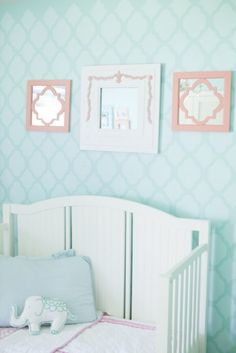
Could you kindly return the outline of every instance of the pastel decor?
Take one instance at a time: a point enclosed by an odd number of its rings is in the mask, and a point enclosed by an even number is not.
[[[225,71],[221,71],[217,72],[192,72],[174,73],[173,84],[173,130],[190,131],[218,131],[224,132],[229,131],[230,125],[230,98],[231,76],[231,72]]]
[[[27,130],[38,131],[49,131],[68,132],[69,128],[70,100],[70,92],[71,80],[30,80],[27,84],[27,109],[26,126]]]
[[[21,315],[17,316],[17,308],[13,305],[11,309],[10,320],[11,326],[18,328],[29,326],[29,333],[32,335],[38,335],[40,332],[40,328],[41,324],[51,323],[51,334],[58,334],[63,328],[66,322],[68,316],[73,316],[69,311],[65,302],[55,298],[48,298],[40,296],[31,296],[26,299],[23,311],[22,311]]]
[[[120,152],[133,152],[156,153],[158,148],[158,139],[160,92],[160,64],[155,64],[151,65],[140,65],[88,66],[82,68],[81,97],[81,103],[80,148],[84,150],[119,151]]]

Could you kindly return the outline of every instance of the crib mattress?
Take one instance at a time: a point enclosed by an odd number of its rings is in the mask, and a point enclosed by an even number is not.
[[[97,321],[89,324],[66,325],[63,331],[58,335],[51,335],[49,327],[42,327],[40,336],[30,336],[28,332],[28,328],[18,330],[11,328],[0,328],[0,352],[3,353],[156,353],[156,331],[154,326],[134,321],[119,319],[115,317],[100,314]]]

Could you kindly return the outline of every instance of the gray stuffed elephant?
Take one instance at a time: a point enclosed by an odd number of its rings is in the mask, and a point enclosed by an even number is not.
[[[65,302],[54,298],[50,298],[39,296],[31,296],[26,299],[25,303],[24,308],[20,316],[17,316],[17,308],[13,305],[11,309],[10,320],[10,326],[21,328],[29,325],[29,331],[31,335],[38,335],[40,332],[40,328],[41,324],[47,323],[51,323],[51,333],[56,334],[60,332],[63,328],[65,324],[68,317],[73,319],[73,315],[69,311]]]

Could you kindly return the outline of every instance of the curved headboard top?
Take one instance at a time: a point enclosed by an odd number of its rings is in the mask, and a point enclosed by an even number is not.
[[[9,203],[3,204],[3,213],[20,214],[28,214],[64,207],[83,206],[104,207],[108,207],[112,209],[117,209],[133,213],[136,212],[142,212],[150,214],[155,214],[156,217],[160,217],[160,219],[173,222],[178,222],[178,223],[183,221],[191,227],[196,228],[195,231],[201,230],[203,226],[203,228],[208,227],[209,223],[207,220],[203,220],[187,218],[183,218],[175,216],[163,211],[158,209],[158,208],[141,203],[120,198],[104,196],[92,195],[80,195],[76,196],[71,196],[57,197],[43,200],[32,203],[25,204],[13,203]]]
[[[121,317],[132,317],[139,320],[152,321],[159,309],[157,303],[159,280],[160,275],[167,271],[185,256],[192,252],[193,246],[193,239],[198,231],[197,244],[208,243],[209,225],[208,221],[203,220],[180,218],[157,209],[143,204],[118,198],[99,196],[86,196],[82,195],[54,198],[30,204],[3,204],[3,222],[8,225],[8,232],[4,230],[4,254],[15,254],[37,256],[50,254],[65,249],[73,248],[80,254],[89,256],[92,262],[95,274],[95,285],[97,296],[97,303],[99,309]]]
[[[149,206],[141,203],[120,198],[104,196],[92,195],[79,195],[75,196],[71,196],[57,197],[43,200],[32,203],[23,204],[15,203],[7,203],[3,205],[3,207],[10,206],[12,213],[16,213],[20,212],[22,213],[26,213],[45,210],[54,208],[59,207],[63,207],[83,205],[89,206],[90,205],[94,205],[102,207],[110,207],[120,209],[126,209],[132,211],[134,211],[141,208],[145,209],[152,210],[168,217],[175,217],[171,215],[154,207]]]

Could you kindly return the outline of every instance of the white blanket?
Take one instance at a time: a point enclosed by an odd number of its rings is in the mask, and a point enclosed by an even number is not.
[[[153,326],[127,320],[123,320],[108,316],[100,315],[99,319],[95,322],[91,324],[75,325],[66,325],[63,331],[58,335],[54,336],[50,334],[49,328],[43,327],[40,336],[30,336],[27,329],[16,330],[12,329],[0,329],[0,352],[3,353],[156,353],[156,332]]]

